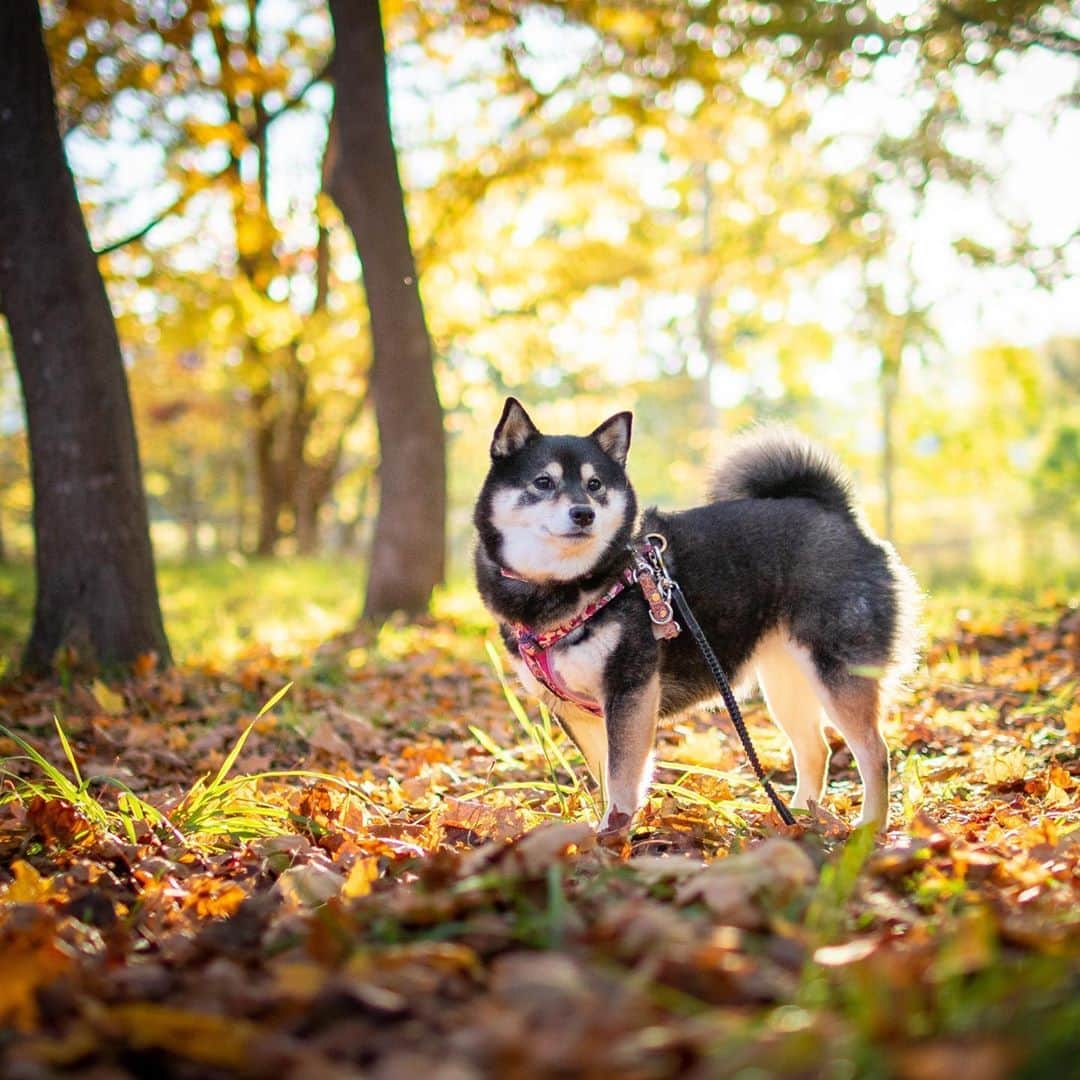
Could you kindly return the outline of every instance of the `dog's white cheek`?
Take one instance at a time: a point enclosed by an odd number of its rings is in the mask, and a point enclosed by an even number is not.
[[[557,575],[553,571],[559,567],[558,553],[550,539],[537,531],[515,527],[504,531],[503,553],[506,564],[513,571],[528,579],[540,581],[555,579]]]
[[[507,489],[497,493],[492,500],[491,521],[502,536],[502,557],[507,567],[524,577],[536,580],[548,580],[554,576],[552,571],[558,560],[558,552],[542,530],[551,513],[546,503],[520,505],[520,490]]]
[[[615,491],[610,494],[606,505],[597,505],[596,530],[597,534],[606,542],[610,540],[624,523],[626,508],[626,498],[624,493],[620,491]]]

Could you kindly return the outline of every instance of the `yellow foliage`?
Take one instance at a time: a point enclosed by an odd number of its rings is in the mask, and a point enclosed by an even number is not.
[[[74,959],[69,949],[55,934],[55,926],[50,918],[38,918],[28,926],[0,925],[0,953],[3,957],[3,977],[0,981],[0,1025],[11,1025],[21,1031],[31,1031],[38,1021],[37,991],[70,969]],[[28,892],[34,892],[41,880],[34,871],[24,882],[33,879],[26,887]],[[11,902],[11,885],[4,899]],[[19,861],[11,868],[19,875]],[[30,897],[22,902],[33,902]]]
[[[250,1060],[250,1045],[262,1034],[257,1025],[240,1018],[214,1015],[149,1003],[112,1006],[106,1013],[108,1025],[120,1031],[131,1046],[137,1049],[151,1048],[160,1049],[201,1064],[226,1069],[243,1069]]]
[[[1064,717],[1065,729],[1074,742],[1080,742],[1080,704],[1074,704],[1065,712]]]
[[[1003,753],[993,753],[986,759],[986,778],[989,783],[997,785],[1009,784],[1024,779],[1028,776],[1029,770],[1026,753],[1022,747],[1015,747]]]
[[[112,690],[99,679],[95,679],[91,687],[91,692],[95,700],[104,713],[113,716],[122,715],[126,709],[125,701],[123,695]]]
[[[379,877],[378,859],[374,857],[364,857],[356,860],[351,869],[342,888],[342,895],[347,898],[361,897],[370,894],[373,884]]]
[[[54,892],[54,881],[44,877],[30,864],[20,859],[11,864],[11,872],[15,879],[0,891],[0,899],[8,903],[38,903],[49,897]]]

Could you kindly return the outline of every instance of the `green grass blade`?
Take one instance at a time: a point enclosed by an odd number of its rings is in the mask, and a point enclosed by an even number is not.
[[[73,803],[78,803],[83,794],[75,784],[57,768],[48,761],[36,747],[21,736],[0,724],[0,732],[17,744],[24,752],[26,756],[52,783],[56,790],[47,797],[62,798]]]
[[[294,684],[294,681],[290,680],[265,703],[257,714],[255,720],[260,719],[281,700]]]
[[[81,789],[83,782],[74,753],[66,734],[58,717],[54,714],[54,721],[64,753],[70,765],[76,783]]]
[[[256,721],[252,720],[236,741],[234,745],[227,755],[213,780],[209,783],[208,788],[213,789],[219,786],[234,766],[253,728]]]

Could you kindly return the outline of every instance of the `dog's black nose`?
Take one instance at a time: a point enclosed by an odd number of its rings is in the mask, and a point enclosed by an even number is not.
[[[569,512],[569,516],[573,524],[580,527],[584,527],[592,524],[595,519],[595,512],[592,508],[582,505],[575,505],[570,508]]]

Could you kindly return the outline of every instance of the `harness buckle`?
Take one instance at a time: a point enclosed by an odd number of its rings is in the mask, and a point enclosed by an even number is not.
[[[652,533],[645,536],[645,543],[640,546],[631,548],[635,579],[642,591],[648,605],[650,619],[653,625],[654,634],[659,638],[672,638],[681,632],[681,627],[674,620],[674,607],[672,601],[672,581],[661,553],[667,548],[667,540],[662,534]]]

